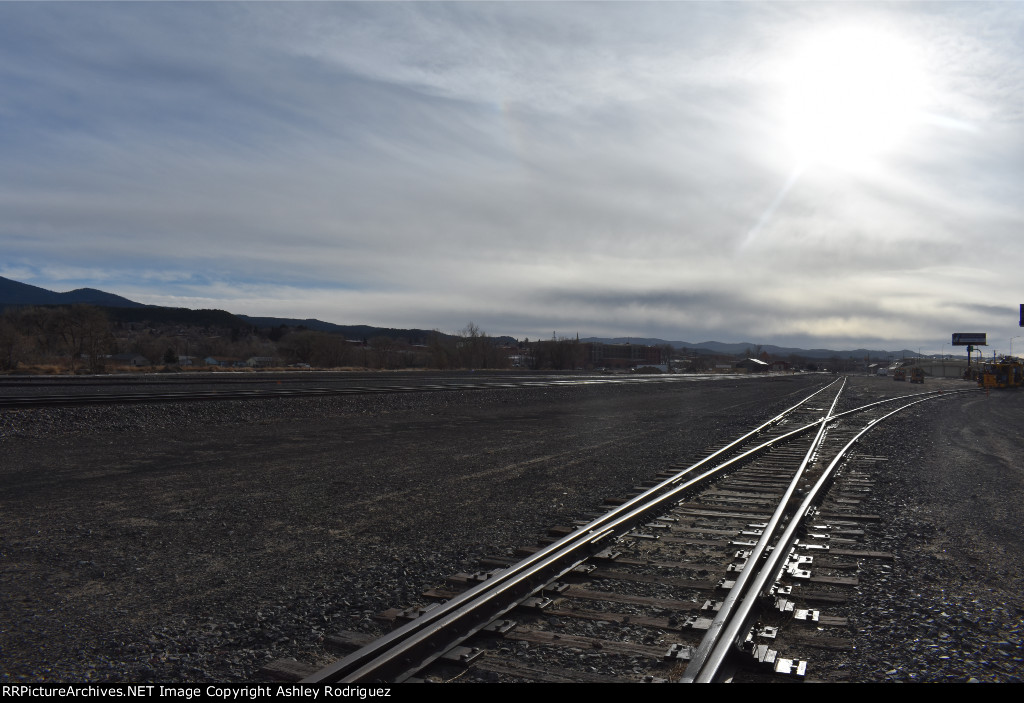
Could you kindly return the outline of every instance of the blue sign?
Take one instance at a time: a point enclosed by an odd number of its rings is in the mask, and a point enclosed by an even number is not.
[[[987,346],[987,342],[986,339],[987,333],[952,333],[952,346],[963,346],[972,345]]]

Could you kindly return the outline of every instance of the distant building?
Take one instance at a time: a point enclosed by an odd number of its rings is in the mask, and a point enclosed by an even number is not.
[[[763,373],[769,371],[770,365],[766,362],[759,359],[751,358],[738,362],[734,366],[737,370],[744,371],[748,373]]]
[[[204,363],[209,366],[228,367],[237,366],[241,366],[245,364],[245,362],[238,358],[232,357],[220,357],[208,356],[203,359]]]
[[[587,366],[591,368],[599,367],[611,369],[627,369],[642,366],[660,366],[668,362],[663,358],[663,349],[659,347],[633,344],[608,344],[597,342],[583,344]]]

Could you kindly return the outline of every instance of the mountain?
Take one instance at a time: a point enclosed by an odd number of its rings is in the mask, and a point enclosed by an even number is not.
[[[117,295],[91,288],[82,288],[63,293],[59,293],[35,286],[0,277],[0,308],[6,305],[62,305],[87,304],[107,307],[130,308],[141,308],[147,306]]]
[[[154,325],[170,325],[202,327],[218,327],[233,328],[241,330],[251,326],[248,322],[224,310],[176,308],[157,306],[145,306],[138,308],[101,306],[110,320],[125,323],[134,323]]]
[[[747,342],[741,343],[723,343],[715,341],[696,343],[681,341],[669,341],[653,338],[592,338],[580,339],[585,342],[598,342],[612,344],[623,344],[628,343],[652,346],[669,345],[676,349],[687,349],[705,353],[736,355],[743,355],[749,350],[758,350],[777,358],[785,358],[791,355],[815,359],[828,359],[835,357],[842,359],[852,358],[859,360],[869,357],[873,359],[895,357],[916,357],[917,353],[910,350],[891,351],[881,350],[871,350],[860,348],[853,350],[809,349],[780,347],[773,345],[759,345]]]
[[[426,344],[434,333],[427,330],[416,329],[408,330],[376,327],[365,325],[339,325],[314,319],[298,319],[237,315],[221,310],[197,310],[145,305],[114,294],[91,288],[84,288],[62,293],[0,277],[0,310],[9,305],[64,305],[87,304],[105,308],[109,319],[121,322],[236,328],[254,327],[267,328],[284,326],[299,327],[342,335],[349,339],[369,339],[375,337],[403,338],[414,344]],[[513,339],[505,337],[498,340],[514,343]]]
[[[64,293],[57,294],[61,299],[61,304],[85,304],[108,307],[138,308],[149,307],[145,305],[114,294],[91,288],[80,288]]]
[[[252,326],[263,328],[284,326],[295,327],[304,327],[310,330],[321,331],[339,334],[353,340],[368,339],[374,337],[404,338],[413,344],[425,344],[434,335],[433,331],[418,329],[405,329],[383,328],[365,325],[342,325],[321,321],[317,319],[300,319],[265,317],[255,317],[244,315],[236,316]]]
[[[438,332],[434,330],[383,328],[365,325],[340,325],[315,319],[303,319],[264,317],[256,317],[245,315],[236,315],[242,320],[253,326],[262,328],[277,327],[284,325],[291,327],[304,327],[310,330],[340,334],[351,340],[369,339],[377,337],[402,338],[413,344],[427,344],[436,333],[443,338],[453,338],[457,335]],[[517,339],[507,336],[490,337],[495,343],[513,345],[517,343]]]
[[[61,293],[0,277],[0,311],[6,305],[59,305],[88,304],[107,308],[110,318],[124,322],[144,322],[191,325],[238,327],[251,326],[263,328],[286,326],[340,334],[349,339],[369,339],[376,336],[406,339],[413,344],[426,344],[435,333],[430,330],[381,328],[365,325],[339,325],[314,319],[260,317],[232,314],[222,310],[196,310],[145,305],[114,294],[91,288],[83,288]],[[785,358],[792,354],[807,358],[826,359],[837,357],[841,359],[886,358],[893,356],[917,356],[912,350],[891,351],[859,349],[851,350],[805,349],[741,343],[667,341],[655,338],[608,338],[590,337],[579,341],[615,344],[670,345],[676,349],[684,348],[703,353],[742,355],[748,350],[758,349],[774,357]],[[505,336],[491,337],[498,343],[514,344],[518,340]],[[446,338],[454,335],[441,334]]]

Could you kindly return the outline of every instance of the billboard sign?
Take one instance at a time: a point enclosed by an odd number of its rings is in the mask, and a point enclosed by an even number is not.
[[[952,346],[965,346],[970,345],[987,346],[986,337],[988,333],[952,333]]]
[[[1024,304],[1020,304],[1020,318],[1019,325],[1020,327],[1024,327]]]

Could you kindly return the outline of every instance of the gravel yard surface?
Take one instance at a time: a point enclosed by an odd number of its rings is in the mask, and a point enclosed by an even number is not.
[[[838,670],[853,681],[1024,682],[1024,394],[1012,389],[929,401],[874,432],[861,453],[889,457],[877,469],[875,489],[865,507],[883,518],[868,531],[869,546],[895,554],[891,565],[863,564],[860,594],[850,609],[855,649]],[[948,381],[946,387],[957,389],[967,386],[962,382]],[[866,379],[877,384],[887,380]]]
[[[250,681],[269,660],[292,657],[311,664],[329,661],[320,639],[339,629],[381,633],[373,613],[423,601],[418,594],[458,571],[475,570],[478,559],[530,543],[552,525],[563,524],[671,464],[694,459],[792,404],[829,378],[808,375],[637,386],[594,386],[3,411],[0,417],[0,681]],[[866,452],[891,457],[873,508],[885,517],[877,539],[898,556],[888,571],[866,572],[855,610],[857,650],[835,664],[850,680],[1019,680],[1021,676],[1022,508],[1024,396],[1012,392],[935,400],[877,432]],[[866,399],[915,389],[886,379],[855,379],[855,390]]]

